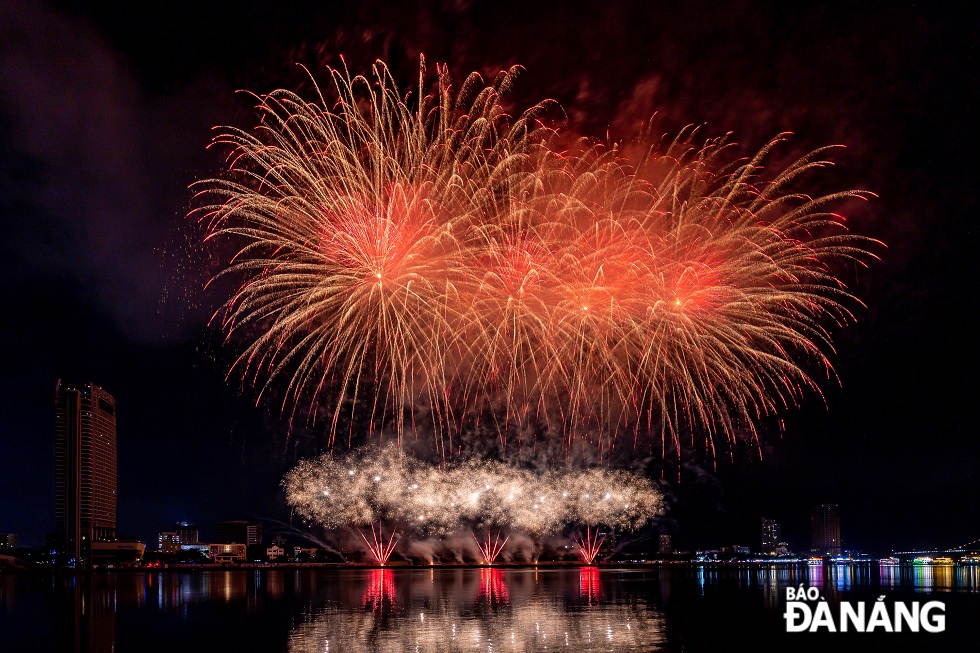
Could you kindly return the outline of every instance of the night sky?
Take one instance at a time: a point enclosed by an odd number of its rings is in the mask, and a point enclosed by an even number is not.
[[[572,3],[497,2],[353,3],[326,9],[326,3],[165,3],[155,9],[108,10],[99,3],[7,1],[0,5],[0,212],[5,230],[0,257],[0,398],[0,532],[17,532],[25,544],[40,543],[53,527],[53,402],[56,380],[99,383],[116,397],[118,408],[119,534],[149,540],[176,520],[196,521],[208,538],[217,519],[287,517],[278,479],[311,444],[288,431],[275,407],[255,406],[254,393],[226,375],[230,353],[207,320],[222,300],[219,290],[203,290],[211,266],[185,216],[193,206],[188,184],[220,172],[221,157],[207,149],[213,125],[253,126],[252,102],[239,89],[309,88],[299,62],[323,80],[323,66],[345,58],[352,71],[365,71],[375,58],[385,58],[407,88],[415,76],[420,52],[432,63],[447,62],[459,82],[472,69],[488,74],[515,63],[526,67],[509,101],[516,110],[547,97],[560,101],[569,133],[623,140],[656,111],[663,132],[703,123],[706,136],[732,132],[748,153],[782,130],[796,133],[781,156],[789,157],[829,143],[843,144],[827,183],[877,192],[879,199],[848,209],[851,230],[886,242],[879,265],[840,272],[867,306],[856,323],[836,333],[834,363],[841,383],[823,382],[825,395],[784,414],[785,431],[764,436],[762,462],[740,455],[712,464],[692,458],[668,489],[674,507],[663,523],[680,547],[757,544],[760,515],[780,519],[791,546],[807,547],[809,507],[824,502],[840,503],[845,547],[868,550],[958,544],[980,538],[977,467],[980,451],[975,423],[977,351],[974,306],[977,300],[977,15],[910,5],[878,11],[849,3],[812,5],[787,12],[780,3]]]

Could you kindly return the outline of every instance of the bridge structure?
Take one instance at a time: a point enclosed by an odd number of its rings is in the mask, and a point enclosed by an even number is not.
[[[944,549],[901,551],[893,551],[892,556],[899,559],[900,562],[906,563],[910,563],[919,558],[949,558],[955,562],[959,562],[964,558],[971,558],[980,557],[980,539],[979,539],[956,546]]]

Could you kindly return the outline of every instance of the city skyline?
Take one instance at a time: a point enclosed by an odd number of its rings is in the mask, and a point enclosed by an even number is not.
[[[705,137],[731,132],[747,153],[781,131],[795,131],[784,156],[839,142],[827,186],[867,189],[879,197],[846,209],[852,230],[886,242],[881,265],[841,271],[868,307],[835,336],[834,375],[763,430],[760,452],[750,440],[712,458],[698,446],[663,465],[661,451],[618,449],[623,457],[664,483],[670,504],[662,526],[679,546],[758,541],[761,516],[778,520],[785,538],[798,548],[810,544],[810,506],[838,503],[847,546],[870,550],[953,544],[974,539],[978,508],[950,500],[971,494],[980,447],[971,436],[970,398],[977,351],[964,313],[976,279],[976,159],[965,135],[972,129],[975,83],[961,71],[972,39],[969,26],[920,8],[898,7],[884,23],[872,8],[798,8],[733,23],[697,4],[673,11],[667,28],[657,7],[637,3],[622,11],[597,7],[545,16],[517,4],[501,6],[498,22],[479,10],[426,5],[408,10],[321,7],[303,22],[284,8],[236,8],[206,2],[197,13],[178,8],[135,38],[127,17],[93,7],[34,3],[2,9],[0,52],[3,139],[0,192],[12,225],[0,262],[9,318],[2,325],[3,393],[16,408],[1,418],[0,493],[0,529],[37,545],[52,528],[55,478],[50,391],[58,379],[90,380],[109,389],[119,402],[118,536],[153,541],[162,526],[187,519],[210,529],[221,519],[286,519],[279,481],[296,460],[324,449],[324,431],[287,412],[227,373],[234,356],[208,322],[219,301],[213,286],[204,290],[212,262],[196,258],[195,238],[187,233],[188,184],[219,169],[221,160],[206,149],[213,124],[252,125],[252,104],[236,89],[309,88],[300,61],[318,76],[343,53],[353,70],[363,71],[379,55],[391,61],[399,80],[410,80],[423,51],[431,65],[446,60],[458,84],[471,69],[487,75],[515,63],[525,68],[514,84],[513,107],[543,96],[561,103],[573,134],[621,139],[656,110],[662,134],[701,124]],[[247,43],[226,27],[249,25]],[[66,73],[80,57],[87,78]]]
[[[55,528],[53,533],[66,561],[81,560],[85,542],[115,541],[116,458],[115,400],[108,391],[92,383],[76,385],[59,381],[56,388],[55,415]],[[853,552],[843,545],[838,504],[821,504],[810,509],[809,554],[817,556],[838,556]],[[214,545],[243,544],[247,546],[264,544],[262,523],[245,520],[225,520],[214,523]],[[181,552],[181,545],[198,545],[200,529],[187,521],[176,523],[172,531],[160,531],[156,539],[157,550],[167,553]],[[759,553],[789,552],[783,541],[780,521],[762,516],[760,546],[747,548]],[[671,534],[660,534],[655,553],[670,553],[674,551]]]

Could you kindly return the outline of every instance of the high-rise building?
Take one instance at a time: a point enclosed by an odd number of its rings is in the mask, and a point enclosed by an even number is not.
[[[57,540],[69,563],[82,564],[93,542],[113,541],[116,537],[117,470],[116,409],[114,398],[102,388],[91,383],[82,385],[65,384],[59,380],[56,389],[55,452],[55,504]]]
[[[216,534],[215,543],[228,544],[236,543],[249,545],[262,543],[262,529],[261,524],[247,521],[224,521],[218,523],[216,527]]]
[[[659,553],[664,554],[672,554],[673,552],[672,539],[670,534],[659,534]]]
[[[811,553],[820,556],[841,554],[841,544],[839,510],[837,504],[823,504],[812,508],[811,513]]]
[[[180,540],[180,544],[199,544],[199,531],[196,525],[186,522],[177,522],[175,526],[174,531]]]
[[[776,550],[781,540],[781,525],[775,520],[763,517],[761,529],[761,552],[770,553]]]

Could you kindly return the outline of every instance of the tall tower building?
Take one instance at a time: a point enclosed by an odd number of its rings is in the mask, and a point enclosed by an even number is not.
[[[177,522],[174,529],[173,529],[179,539],[181,544],[199,544],[199,531],[197,526],[188,522]]]
[[[761,551],[767,553],[775,551],[781,541],[781,525],[775,520],[763,517],[761,529]]]
[[[93,384],[76,385],[63,383],[59,380],[56,389],[55,450],[55,492],[56,534],[68,560],[80,564],[87,557],[92,541],[115,541],[117,477],[116,410],[114,398],[102,388]]]
[[[820,556],[841,554],[841,545],[839,511],[837,504],[823,504],[812,508],[811,513],[811,553]]]

